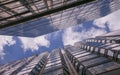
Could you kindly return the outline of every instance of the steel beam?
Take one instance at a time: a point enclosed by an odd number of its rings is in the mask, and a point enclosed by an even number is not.
[[[30,6],[28,1],[26,0],[20,0],[21,4],[27,8],[28,10],[34,14],[34,11],[31,6]]]
[[[21,17],[21,15],[28,13],[30,13],[30,11],[23,11],[25,12],[14,14],[16,15],[8,16],[10,17],[1,18],[0,21],[2,21],[6,20],[10,18],[16,17],[18,17],[16,16]]]
[[[4,24],[0,25],[0,29],[5,28],[10,26],[14,26],[14,25],[28,21],[34,19],[42,17],[46,15],[47,15],[57,12],[70,8],[80,5],[85,4],[96,0],[81,0],[83,1],[79,0],[74,2],[73,2],[65,5],[54,8],[41,12],[37,14],[32,15],[18,20]]]
[[[1,6],[1,8],[5,9],[5,11],[11,12],[12,14],[16,14],[18,13],[5,6]]]

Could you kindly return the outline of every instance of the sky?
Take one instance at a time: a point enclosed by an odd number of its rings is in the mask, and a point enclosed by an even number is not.
[[[96,36],[105,34],[112,31],[120,29],[120,16],[120,10],[117,11],[112,13],[104,17],[94,20],[83,23],[76,26],[74,26],[64,29],[54,32],[41,36],[36,37],[34,38],[24,37],[14,36],[0,35],[0,64],[1,64],[17,60],[22,58],[32,56],[30,55],[38,54],[45,51],[49,51],[49,52],[56,48],[60,48],[64,46],[65,45],[74,45],[75,42],[81,41],[85,39],[94,37]]]

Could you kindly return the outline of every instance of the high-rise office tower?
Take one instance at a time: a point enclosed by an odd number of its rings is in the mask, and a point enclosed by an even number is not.
[[[20,60],[5,64],[5,65],[0,66],[0,75],[37,75],[41,74],[42,70],[43,72],[43,68],[44,68],[47,61],[45,60],[47,60],[48,52],[43,52],[45,53],[42,53],[38,55],[34,55],[27,58],[22,59]]]
[[[69,60],[66,56],[64,50],[62,49],[57,49],[53,50],[50,54],[48,58],[48,62],[47,62],[46,66],[42,75],[77,75],[77,73]]]
[[[60,57],[60,55],[59,50],[56,49],[55,51],[54,49],[48,57],[48,61],[45,67],[44,71],[42,75],[49,75],[47,74],[52,75],[59,75],[63,74],[62,63]]]
[[[117,31],[106,34],[103,36],[98,36],[94,38],[90,38],[80,42],[75,43],[75,45],[74,46],[68,45],[63,47],[65,48],[60,48],[52,50],[53,51],[49,53],[47,52],[42,53],[38,55],[34,55],[27,58],[22,59],[17,61],[5,64],[0,66],[0,74],[3,75],[119,75],[120,73],[120,44],[119,40],[120,36],[119,34],[119,30]]]

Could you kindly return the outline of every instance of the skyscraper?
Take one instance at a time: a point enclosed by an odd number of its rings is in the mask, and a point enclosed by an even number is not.
[[[119,40],[120,36],[119,34],[119,30],[114,32],[113,32],[100,36],[98,36],[94,38],[90,38],[80,42],[75,43],[75,45],[74,46],[68,45],[63,47],[65,48],[60,48],[52,50],[52,52],[48,53],[49,52],[45,52],[38,55],[34,55],[27,58],[22,59],[17,61],[1,65],[0,68],[0,74],[3,75],[119,75],[120,73],[120,47]]]
[[[27,74],[31,75],[35,75],[40,74],[45,65],[47,61],[45,60],[47,60],[48,52],[43,52],[45,53],[42,53],[38,55],[34,55],[27,58],[26,58],[16,61],[9,63],[6,64],[1,66],[0,69],[0,75],[29,75]]]

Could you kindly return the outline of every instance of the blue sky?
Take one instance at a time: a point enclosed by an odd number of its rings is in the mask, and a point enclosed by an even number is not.
[[[120,29],[120,16],[120,10],[117,11],[104,17],[94,20],[86,22],[85,23],[62,30],[57,31],[52,33],[41,36],[40,36],[33,38],[24,37],[12,36],[6,36],[0,35],[0,65],[1,63],[5,63],[16,60],[26,57],[27,57],[34,54],[38,54],[45,51],[50,51],[56,48],[60,48],[64,46],[65,45],[74,45],[74,43],[82,40],[85,39],[93,37],[100,35],[116,30]]]

